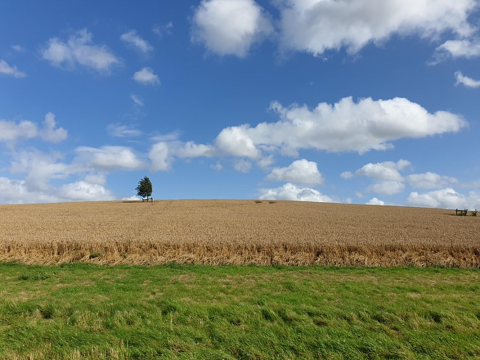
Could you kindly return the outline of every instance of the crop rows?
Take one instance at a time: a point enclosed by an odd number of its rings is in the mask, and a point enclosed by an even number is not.
[[[270,265],[407,266],[436,266],[470,268],[480,268],[480,217],[458,217],[451,210],[315,203],[221,200],[178,200],[149,203],[135,202],[101,202],[23,205],[0,205],[0,261],[16,261],[29,264],[54,264],[79,261],[106,264],[139,264],[152,265],[172,262],[201,264]]]

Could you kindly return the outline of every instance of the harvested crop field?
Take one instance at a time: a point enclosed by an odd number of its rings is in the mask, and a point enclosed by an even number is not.
[[[469,268],[480,268],[480,217],[468,216],[456,216],[453,210],[298,202],[239,200],[175,200],[150,203],[124,201],[0,206],[0,261],[16,261],[29,264],[55,264],[69,262],[89,262],[101,264],[135,264],[152,265],[172,262],[219,265],[225,264],[246,265],[288,265],[391,266],[435,266]]]

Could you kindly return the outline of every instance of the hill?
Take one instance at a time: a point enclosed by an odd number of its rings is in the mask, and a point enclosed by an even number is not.
[[[167,200],[148,203],[125,201],[18,205],[0,205],[0,261],[16,261],[29,264],[54,264],[68,262],[90,262],[104,264],[162,264],[171,262],[203,264],[270,265],[412,266],[435,266],[473,268],[480,268],[480,218],[472,216],[455,216],[454,210],[299,202],[239,200]]]

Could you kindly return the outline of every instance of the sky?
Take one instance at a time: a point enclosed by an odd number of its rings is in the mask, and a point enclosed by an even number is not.
[[[480,126],[480,0],[186,0],[178,1],[4,0],[0,2],[0,203],[6,204],[135,199],[137,182],[145,176],[151,178],[154,199],[258,199],[310,201],[361,204],[480,209],[480,173],[479,150]]]

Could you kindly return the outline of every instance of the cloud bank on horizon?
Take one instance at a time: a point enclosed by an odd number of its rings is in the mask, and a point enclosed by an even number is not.
[[[272,1],[236,0],[194,0],[181,4],[145,4],[145,8],[108,7],[91,2],[90,12],[53,0],[54,12],[35,4],[24,29],[13,21],[22,6],[10,3],[0,17],[1,26],[11,29],[0,43],[0,203],[18,203],[111,200],[133,197],[136,182],[147,173],[151,177],[157,198],[244,198],[480,209],[480,170],[477,146],[479,133],[478,64],[480,55],[479,0],[388,0],[380,2],[369,0],[280,0]],[[46,29],[37,26],[46,19],[51,25]]]

